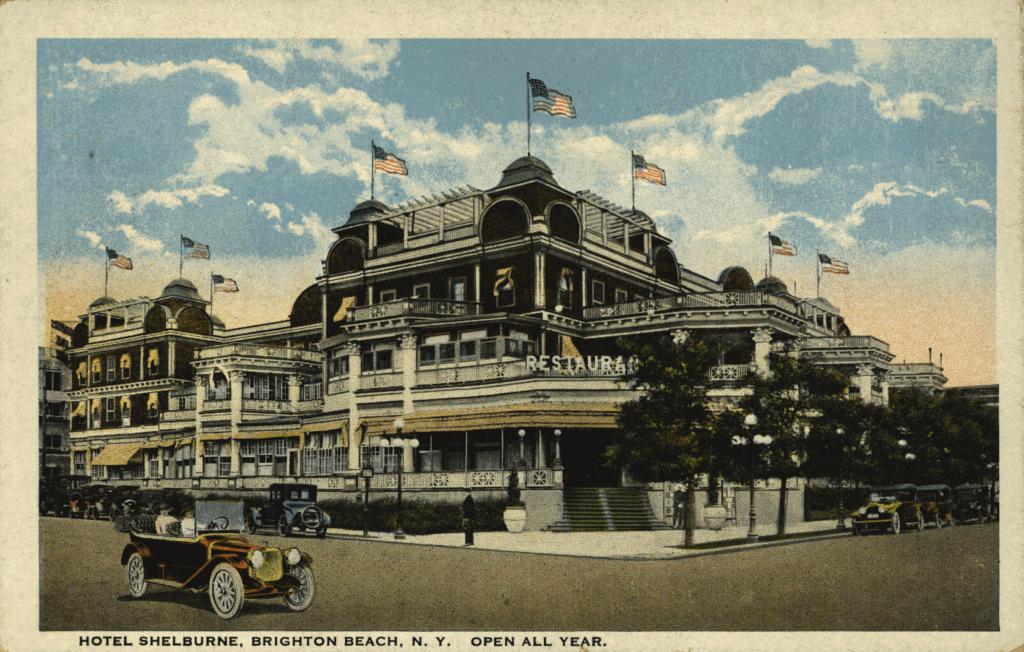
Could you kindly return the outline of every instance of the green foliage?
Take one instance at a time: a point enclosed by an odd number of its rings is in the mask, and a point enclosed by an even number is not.
[[[402,506],[402,518],[403,530],[410,534],[429,534],[445,532],[462,531],[462,517],[461,504],[455,503],[424,501],[419,499],[404,500]],[[363,526],[363,506],[361,501],[345,499],[334,499],[317,503],[331,517],[332,527],[354,530],[361,530]],[[505,529],[502,516],[506,502],[492,499],[476,499],[476,531],[499,531]],[[369,530],[387,532],[394,530],[396,525],[396,503],[394,497],[369,501]]]
[[[804,520],[808,521],[819,520],[836,520],[837,515],[838,491],[837,487],[806,487],[804,491]],[[847,514],[866,504],[869,492],[866,486],[844,487],[843,492],[844,510]]]

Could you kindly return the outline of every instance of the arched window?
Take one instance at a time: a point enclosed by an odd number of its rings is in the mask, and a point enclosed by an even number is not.
[[[580,223],[575,211],[567,205],[560,203],[556,203],[551,206],[548,217],[549,225],[549,230],[552,237],[562,240],[574,243],[579,243],[581,230]]]
[[[147,313],[144,322],[144,331],[147,333],[158,332],[166,329],[167,316],[165,308],[161,306],[153,306]]]
[[[679,284],[679,272],[676,258],[672,250],[667,247],[662,246],[657,249],[654,257],[655,271],[656,277],[674,284]]]
[[[177,324],[178,330],[193,333],[208,335],[212,334],[212,322],[208,314],[201,310],[195,307],[186,307],[179,312],[177,316]]]
[[[485,243],[507,239],[527,234],[529,227],[529,216],[525,208],[519,202],[509,199],[495,201],[487,210],[481,221],[481,240]]]
[[[337,274],[363,270],[365,258],[363,241],[353,238],[346,238],[335,242],[328,253],[327,262],[327,274]]]
[[[316,285],[312,285],[304,290],[297,298],[294,303],[289,317],[291,326],[297,326],[320,323],[321,319],[322,303],[322,298],[320,288]]]

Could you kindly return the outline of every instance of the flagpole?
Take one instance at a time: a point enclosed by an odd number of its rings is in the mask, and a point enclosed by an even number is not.
[[[375,199],[375,164],[374,151],[373,149],[375,144],[373,140],[371,140],[371,200]]]
[[[768,249],[769,257],[768,272],[770,276],[772,272],[773,262],[773,249],[771,241],[771,231],[768,234],[768,241],[769,245]]]
[[[531,154],[531,140],[532,120],[530,107],[531,101],[530,75],[527,71],[526,76],[527,85],[526,86],[526,100],[527,122],[527,152],[528,158]]]
[[[816,296],[820,299],[820,290],[821,270],[820,259],[818,250],[816,250],[815,261],[816,259]]]
[[[211,318],[213,315],[214,287],[213,279],[213,275],[211,272],[210,279],[210,312]]]
[[[179,234],[179,279],[183,277],[183,235]]]
[[[105,297],[109,296],[108,290],[109,268],[109,263],[110,259],[109,255],[105,255],[105,273],[104,288],[104,292],[103,296]]]
[[[635,160],[634,156],[635,156],[633,149],[630,153],[631,170],[630,174],[631,180],[631,192],[632,212],[635,213],[636,212],[635,203]]]

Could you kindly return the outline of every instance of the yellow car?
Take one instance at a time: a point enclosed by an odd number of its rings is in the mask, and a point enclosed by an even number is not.
[[[900,484],[871,488],[867,504],[851,513],[852,531],[855,536],[872,532],[890,532],[898,535],[905,529],[914,529],[919,532],[924,529],[924,519],[920,503],[917,496],[918,486],[911,484]]]

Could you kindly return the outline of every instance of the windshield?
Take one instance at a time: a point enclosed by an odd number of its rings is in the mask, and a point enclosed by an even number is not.
[[[945,500],[947,497],[945,492],[941,490],[928,490],[920,491],[919,489],[918,495],[918,499],[922,501],[938,501]]]
[[[891,502],[896,501],[905,502],[914,500],[914,491],[906,489],[894,489],[881,488],[872,490],[869,496],[870,502]]]

